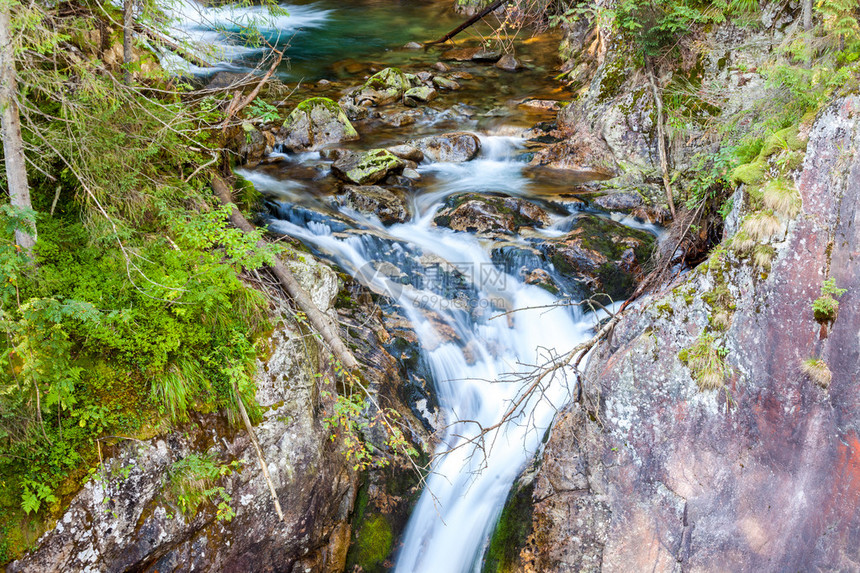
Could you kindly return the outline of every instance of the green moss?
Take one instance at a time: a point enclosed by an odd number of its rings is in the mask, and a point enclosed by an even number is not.
[[[411,84],[407,76],[398,68],[386,68],[370,77],[364,85],[365,88],[371,88],[376,90],[395,89],[399,91],[404,91],[410,88]]]
[[[533,505],[532,500],[533,484],[519,488],[510,493],[492,535],[482,569],[482,573],[506,573],[518,570],[520,550],[524,547],[532,528]]]
[[[349,561],[361,567],[364,572],[378,571],[380,565],[384,562],[391,552],[393,541],[391,526],[383,515],[377,515],[364,522],[358,531],[356,540],[353,549],[355,553]]]
[[[774,133],[765,140],[764,144],[759,157],[763,159],[782,151],[794,151],[805,150],[806,146],[806,140],[800,138],[798,126],[794,125],[780,130]]]
[[[325,97],[314,97],[303,101],[297,105],[284,122],[283,127],[288,130],[296,121],[305,116],[310,120],[314,109],[319,108],[323,108],[337,120],[337,122],[343,125],[344,135],[347,138],[358,138],[358,133],[352,125],[345,113],[337,102]]]
[[[734,183],[741,183],[749,185],[760,184],[764,181],[767,170],[767,164],[760,159],[753,162],[738,166],[733,172],[731,178]]]
[[[628,71],[623,63],[621,58],[618,58],[607,64],[602,77],[600,88],[599,101],[604,101],[613,97],[618,93],[628,75]]]
[[[342,111],[338,103],[328,98],[322,97],[313,97],[299,103],[290,115],[291,116],[296,112],[302,112],[309,113],[316,107],[320,106],[324,107],[329,111],[335,114],[341,113]]]
[[[361,183],[373,178],[374,174],[395,169],[403,165],[403,161],[399,158],[387,150],[383,149],[375,149],[364,154],[359,162],[354,168],[347,171],[347,176],[350,180]]]

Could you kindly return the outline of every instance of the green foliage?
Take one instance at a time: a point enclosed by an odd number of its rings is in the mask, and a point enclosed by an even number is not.
[[[702,391],[723,388],[728,369],[725,359],[728,354],[728,350],[717,344],[714,335],[703,333],[689,349],[682,350],[679,354],[679,359],[689,367],[692,376]]]
[[[330,440],[340,440],[347,458],[352,464],[354,470],[387,467],[396,456],[417,457],[418,453],[408,442],[399,426],[400,414],[391,408],[382,408],[369,399],[359,380],[341,367],[339,362],[335,362],[335,373],[344,391],[340,395],[323,389],[320,394],[327,401],[324,420],[325,428],[331,431]],[[367,438],[370,434],[381,430],[384,437],[380,445],[384,450],[377,447]],[[329,380],[325,379],[325,385],[330,385]]]
[[[280,120],[279,112],[275,106],[264,101],[257,99],[250,104],[247,109],[248,113],[252,117],[258,118],[265,122],[276,122]]]
[[[240,467],[240,462],[236,461],[226,464],[219,464],[212,454],[191,454],[173,463],[168,470],[166,489],[175,502],[182,513],[191,517],[196,515],[201,505],[205,503],[212,503],[216,508],[216,520],[230,522],[235,515],[235,510],[231,507],[232,499],[223,486],[216,485],[221,478],[230,475]]]
[[[835,286],[835,279],[832,277],[824,281],[821,287],[821,296],[815,300],[812,304],[815,320],[819,322],[832,322],[837,316],[839,305],[837,298],[842,296],[847,290]]]

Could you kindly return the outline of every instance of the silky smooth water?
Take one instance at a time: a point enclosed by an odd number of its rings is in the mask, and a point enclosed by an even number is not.
[[[377,293],[389,297],[415,329],[442,418],[430,476],[398,545],[396,571],[445,573],[480,570],[486,546],[513,482],[533,458],[555,414],[575,392],[575,378],[569,368],[561,368],[542,380],[537,392],[522,400],[522,393],[537,368],[548,365],[591,335],[599,316],[583,315],[577,306],[551,306],[559,300],[544,289],[523,283],[523,261],[532,269],[536,261],[563,283],[565,278],[527,249],[508,257],[494,256],[495,241],[433,225],[434,216],[448,198],[465,192],[526,197],[545,206],[553,219],[547,228],[531,230],[532,237],[561,237],[577,217],[599,216],[555,199],[574,188],[576,182],[567,177],[527,167],[528,143],[519,137],[522,126],[553,118],[553,113],[524,111],[518,104],[524,97],[568,96],[554,84],[546,53],[524,46],[519,54],[532,68],[512,76],[474,63],[461,66],[479,78],[459,92],[442,96],[432,104],[438,111],[406,129],[383,128],[377,123],[358,124],[363,139],[349,146],[360,149],[401,142],[421,134],[466,129],[481,135],[482,153],[475,160],[460,164],[426,163],[419,166],[420,180],[409,193],[413,216],[408,222],[386,226],[373,216],[333,206],[328,195],[333,184],[326,174],[330,163],[317,153],[282,154],[277,163],[239,172],[268,197],[273,207],[268,222],[270,230],[296,238]],[[292,34],[289,77],[338,77],[344,69],[362,67],[362,57],[386,64],[428,67],[435,55],[395,49],[407,41],[431,39],[460,20],[449,11],[447,2],[318,1],[289,5],[291,16],[262,29],[272,38]],[[211,41],[230,44],[227,36],[188,13],[182,25],[186,31],[205,35]],[[228,65],[245,65],[253,55],[239,51],[225,56]],[[207,9],[210,19],[236,18],[229,8]],[[494,428],[516,403],[515,413],[508,422],[482,436],[482,429]],[[528,248],[529,238],[512,236],[505,243]],[[468,102],[468,113],[448,111]]]

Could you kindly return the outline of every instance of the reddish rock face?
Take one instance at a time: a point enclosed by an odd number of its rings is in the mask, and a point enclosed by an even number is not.
[[[693,271],[684,283],[642,302],[628,312],[613,336],[592,358],[588,368],[584,406],[573,405],[559,416],[536,481],[534,530],[538,571],[604,570],[609,571],[775,571],[858,570],[860,562],[860,252],[860,97],[842,99],[821,115],[811,133],[805,165],[797,183],[804,204],[801,214],[787,225],[784,241],[773,244],[777,253],[768,276],[723,252],[723,264]],[[677,354],[693,346],[719,305],[732,309],[728,329],[714,335],[727,352],[725,389],[701,391]],[[811,306],[828,276],[848,292],[840,298],[839,316],[827,332],[815,321]],[[801,372],[802,360],[822,357],[832,372],[832,384],[823,390]],[[728,293],[716,303],[715,292]]]

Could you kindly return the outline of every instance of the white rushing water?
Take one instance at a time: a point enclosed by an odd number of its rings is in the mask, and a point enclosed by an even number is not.
[[[218,6],[204,4],[193,0],[169,0],[162,3],[162,9],[171,20],[170,35],[185,44],[201,58],[214,64],[217,69],[249,70],[253,67],[236,65],[236,61],[262,55],[270,49],[256,40],[257,35],[273,46],[281,46],[289,41],[299,30],[323,27],[332,12],[312,5],[300,5],[278,4],[275,12],[263,6],[230,3]],[[211,73],[213,68],[200,68],[182,59],[173,52],[162,52],[162,62],[169,70],[193,73]]]
[[[521,416],[486,436],[480,444],[468,442],[484,428],[495,426],[520,396],[525,383],[519,378],[558,353],[562,354],[589,336],[596,317],[582,316],[577,307],[533,308],[554,304],[555,297],[539,287],[524,284],[517,273],[498,268],[489,257],[489,246],[471,234],[432,226],[432,218],[444,196],[465,191],[503,191],[509,194],[524,194],[528,183],[522,174],[523,164],[515,161],[518,139],[484,137],[483,156],[464,164],[432,164],[421,169],[434,178],[434,185],[416,198],[414,205],[418,212],[411,222],[385,227],[366,217],[359,220],[370,228],[360,233],[335,232],[325,221],[306,222],[302,217],[269,220],[270,229],[293,236],[331,256],[345,269],[376,291],[393,297],[414,326],[431,371],[437,399],[446,424],[427,485],[409,521],[395,569],[399,572],[451,572],[480,570],[483,552],[514,480],[533,457],[555,413],[569,398],[576,382],[570,372],[561,370],[544,381],[542,391],[524,403]],[[288,184],[254,171],[242,173],[259,187],[289,202],[300,192]],[[453,298],[443,272],[441,277],[420,260],[443,260],[460,272],[461,287]],[[410,276],[407,284],[376,270],[383,261],[399,268],[421,268],[421,276]],[[526,309],[504,316],[500,314],[512,309]]]

